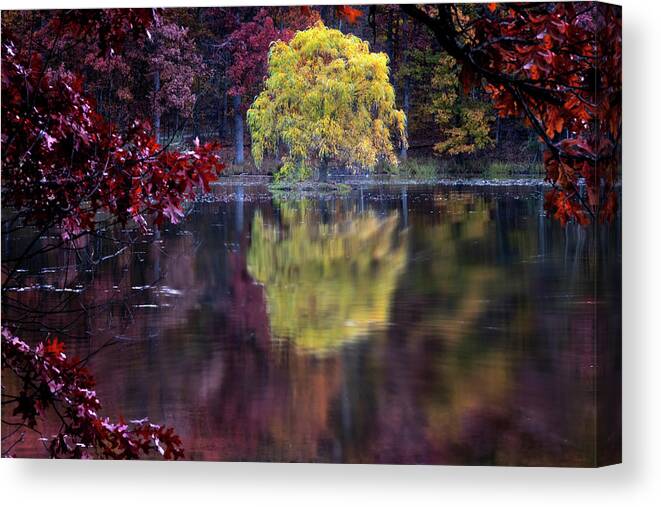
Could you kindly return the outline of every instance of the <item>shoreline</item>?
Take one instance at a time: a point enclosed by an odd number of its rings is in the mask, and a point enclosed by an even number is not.
[[[379,176],[359,177],[351,176],[335,178],[331,181],[323,182],[308,181],[293,183],[275,182],[272,176],[264,175],[246,175],[222,176],[211,184],[212,192],[199,196],[193,201],[211,203],[224,201],[264,199],[276,198],[281,200],[300,199],[326,199],[346,198],[355,192],[372,191],[381,189],[389,192],[408,189],[412,191],[420,190],[445,189],[485,192],[503,191],[509,189],[513,191],[539,192],[552,188],[551,184],[541,179],[526,178],[512,179],[457,178],[417,179],[395,178],[387,176]],[[246,195],[239,189],[251,189]]]
[[[309,191],[316,192],[335,192],[377,186],[436,186],[455,187],[459,186],[474,187],[551,187],[552,185],[540,178],[499,178],[489,179],[476,177],[472,178],[451,178],[445,177],[430,179],[396,178],[385,176],[374,176],[360,177],[352,176],[335,178],[325,182],[310,181],[287,183],[276,183],[271,175],[254,175],[238,175],[220,176],[218,180],[210,184],[216,188],[225,185],[262,186],[268,186],[270,191],[292,193]]]

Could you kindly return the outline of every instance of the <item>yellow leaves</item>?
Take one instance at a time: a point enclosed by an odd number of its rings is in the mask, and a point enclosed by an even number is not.
[[[470,95],[460,93],[460,89],[465,83],[460,82],[462,73],[458,70],[455,59],[445,54],[440,57],[432,78],[432,95],[431,99],[433,114],[441,132],[441,140],[433,146],[436,153],[453,155],[468,154],[493,145],[489,120],[489,116],[485,107],[481,102],[471,99]]]
[[[405,114],[395,108],[395,93],[389,81],[388,57],[383,53],[370,53],[368,43],[356,37],[326,27],[319,21],[314,27],[298,33],[288,44],[276,42],[271,49],[269,59],[269,72],[264,91],[258,96],[248,112],[248,123],[253,139],[253,154],[258,165],[266,152],[274,153],[277,146],[285,146],[288,156],[282,169],[295,178],[307,177],[310,172],[301,168],[317,165],[324,160],[352,167],[372,168],[379,158],[394,159],[392,137],[394,133],[405,144]],[[291,165],[301,167],[300,171],[293,169]]]

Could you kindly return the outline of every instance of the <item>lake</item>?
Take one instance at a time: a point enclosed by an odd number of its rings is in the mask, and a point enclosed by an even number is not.
[[[116,342],[90,358],[105,415],[143,418],[173,426],[182,437],[187,459],[201,460],[588,466],[594,463],[596,450],[619,426],[619,379],[599,373],[619,366],[621,337],[621,239],[619,223],[586,228],[560,225],[543,216],[543,187],[395,185],[366,185],[342,195],[272,196],[263,184],[229,183],[214,188],[215,199],[194,204],[182,223],[128,246],[95,268],[55,251],[29,266],[14,293],[27,304],[68,309],[87,308],[84,317],[70,322],[66,314],[44,318],[44,325],[68,326],[68,335],[62,337],[70,351],[85,357],[112,338]],[[94,237],[84,247],[111,257],[119,246]],[[44,456],[40,442],[29,438],[18,454]],[[606,393],[614,405],[600,406],[596,393]],[[5,255],[25,239],[17,237],[3,247]]]

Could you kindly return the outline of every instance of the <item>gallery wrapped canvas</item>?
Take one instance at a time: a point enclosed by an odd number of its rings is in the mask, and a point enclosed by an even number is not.
[[[593,467],[621,462],[621,8],[598,2],[551,2],[64,10],[4,10],[2,14],[2,457]]]

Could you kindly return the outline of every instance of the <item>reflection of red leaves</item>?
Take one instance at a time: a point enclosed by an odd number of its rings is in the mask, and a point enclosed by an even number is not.
[[[336,11],[339,17],[346,19],[350,24],[355,24],[358,17],[362,16],[362,11],[345,5],[336,6]]]
[[[613,220],[616,214],[618,207],[618,200],[617,195],[615,191],[610,190],[607,195],[603,206],[600,211],[599,218],[600,222],[609,222]]]
[[[599,202],[599,188],[594,185],[590,185],[592,186],[587,186],[587,191],[588,203],[594,210],[598,206]]]

